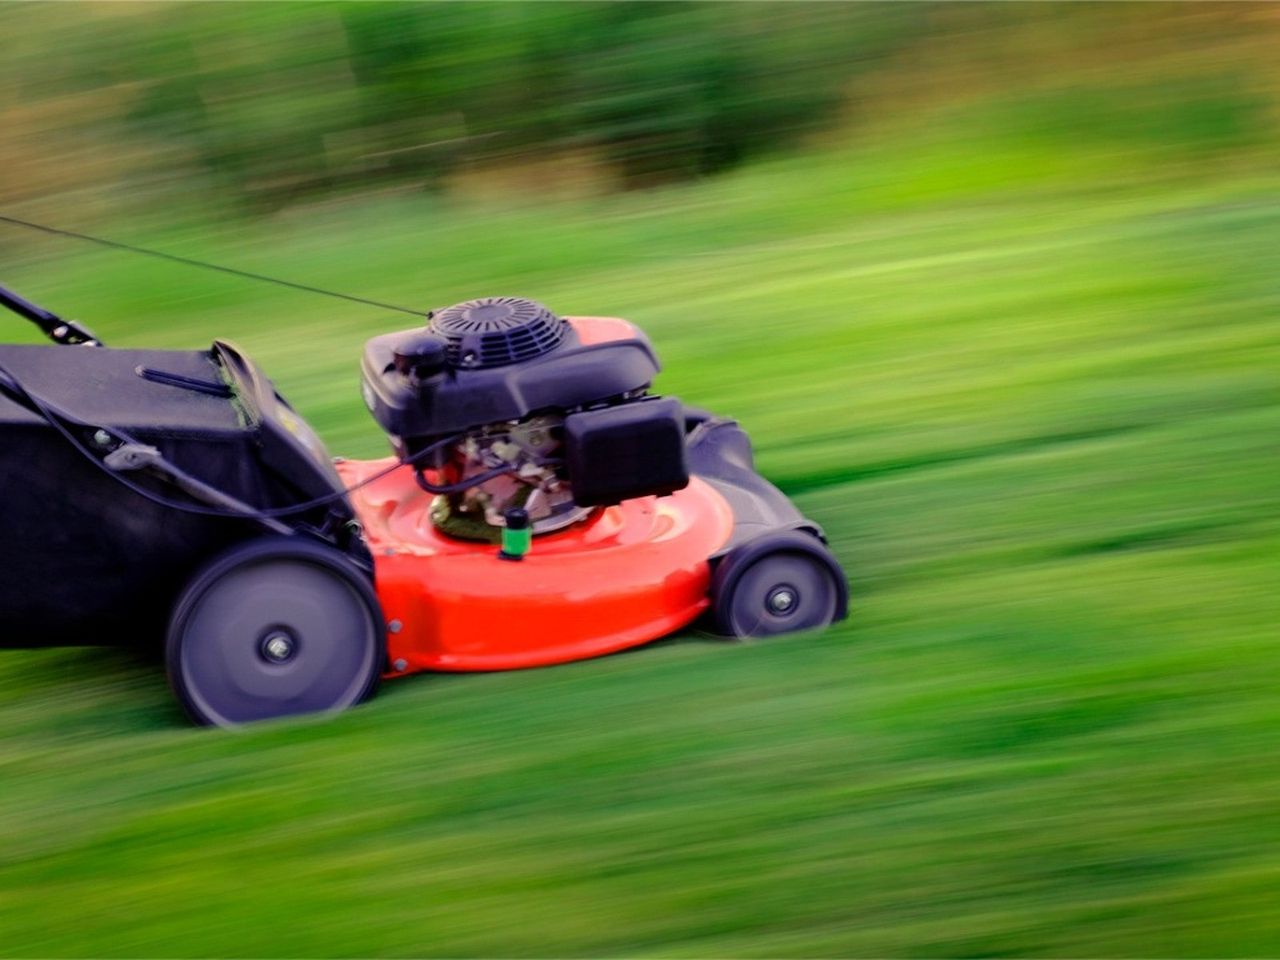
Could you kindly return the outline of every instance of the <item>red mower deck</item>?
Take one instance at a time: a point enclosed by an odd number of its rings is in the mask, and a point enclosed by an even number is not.
[[[500,558],[497,545],[455,539],[439,532],[428,517],[432,496],[420,490],[408,470],[398,471],[355,492],[353,502],[374,557],[375,582],[387,624],[387,677],[423,670],[478,671],[535,667],[601,655],[647,642],[686,626],[706,610],[711,573],[708,560],[727,543],[733,529],[733,515],[723,496],[695,477],[685,489],[663,498],[643,497],[598,510],[593,516],[563,531],[537,536],[530,553],[517,563]],[[391,460],[339,462],[338,472],[349,487],[395,462]]]

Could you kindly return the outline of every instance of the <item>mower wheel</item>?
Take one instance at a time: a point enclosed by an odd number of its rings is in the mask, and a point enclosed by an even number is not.
[[[732,550],[716,565],[711,588],[712,611],[716,632],[733,637],[764,637],[825,626],[847,615],[847,584],[836,560],[817,537],[804,531],[790,530],[761,536]]]
[[[171,686],[189,716],[197,723],[224,727],[289,715],[339,711],[366,699],[376,687],[384,660],[385,642],[383,615],[368,576],[337,550],[300,537],[279,536],[256,539],[232,547],[206,565],[182,591],[169,622],[166,649],[166,668]]]

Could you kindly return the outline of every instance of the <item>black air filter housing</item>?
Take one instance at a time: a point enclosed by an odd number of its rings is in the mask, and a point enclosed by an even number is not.
[[[484,369],[530,360],[550,352],[564,340],[568,324],[542,305],[532,300],[510,297],[489,297],[467,301],[435,312],[429,328],[446,340],[446,360],[451,366],[469,369]]]
[[[634,497],[669,494],[688,486],[689,476],[686,455],[686,424],[684,406],[676,398],[654,398],[646,400],[575,413],[565,419],[564,428],[566,467],[571,478],[575,502],[580,506],[601,506],[615,504]]]

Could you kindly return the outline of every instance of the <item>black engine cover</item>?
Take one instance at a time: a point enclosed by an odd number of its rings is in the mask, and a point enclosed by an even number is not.
[[[396,349],[429,333],[421,328],[374,337],[366,344],[362,367],[364,401],[380,426],[393,437],[402,439],[410,450],[428,441],[492,423],[522,419],[536,412],[566,410],[614,398],[648,387],[661,368],[650,342],[642,336],[584,346],[569,327],[556,347],[532,359],[500,366],[464,367],[450,365],[424,378],[397,369]]]

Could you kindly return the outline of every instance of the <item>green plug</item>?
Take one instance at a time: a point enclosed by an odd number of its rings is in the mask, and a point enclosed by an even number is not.
[[[498,555],[500,559],[521,561],[531,548],[532,532],[528,515],[524,509],[518,507],[507,510],[503,515],[505,523],[501,535],[501,549]]]

